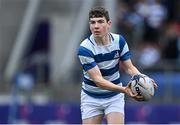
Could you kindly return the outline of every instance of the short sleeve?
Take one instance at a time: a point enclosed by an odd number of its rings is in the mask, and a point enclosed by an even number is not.
[[[120,36],[119,41],[120,55],[120,60],[123,61],[130,59],[131,55],[131,53],[130,53],[128,45],[125,40],[122,36]]]
[[[79,59],[84,71],[87,71],[91,69],[97,65],[94,59],[94,54],[92,53],[93,52],[88,49],[82,46],[80,46],[78,51],[78,55],[77,53]]]

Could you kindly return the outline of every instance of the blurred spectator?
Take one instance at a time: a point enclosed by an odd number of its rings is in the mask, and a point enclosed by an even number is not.
[[[17,76],[16,81],[17,86],[22,89],[29,91],[31,91],[34,85],[34,79],[32,75],[33,74],[23,72],[21,74],[20,72]]]
[[[136,4],[134,5],[138,14],[139,14],[144,18],[146,18],[149,12],[149,5],[147,0],[138,0]]]
[[[141,35],[141,31],[143,22],[143,18],[136,12],[134,6],[128,6],[128,4],[124,2],[119,4],[119,9],[117,17],[118,21],[117,20],[118,24],[118,29],[117,29],[119,33],[125,35],[128,42],[129,41],[131,42],[128,44],[132,45],[132,44],[137,42],[140,41]]]
[[[179,14],[180,10],[180,7],[179,9],[180,3],[180,1],[178,0],[162,0],[162,2],[165,6],[167,10],[167,19],[168,17],[167,21],[170,22],[173,20],[177,20],[176,21],[180,18],[180,12]]]
[[[180,24],[176,22],[171,22],[167,27],[163,41],[165,43],[164,45],[163,54],[164,54],[163,56],[165,59],[174,60],[180,59],[179,56],[180,58],[180,53],[179,55],[180,51]]]
[[[35,78],[35,82],[38,83],[43,83],[48,85],[49,81],[49,71],[50,73],[49,64],[49,51],[50,43],[49,45],[50,37],[50,25],[48,20],[43,20],[39,22],[35,30],[34,31],[34,37],[32,37],[31,42],[31,44],[30,44],[26,54],[24,56],[24,70],[30,72],[33,76]]]
[[[35,80],[36,83],[43,83],[48,85],[49,81],[49,55],[47,53],[41,52],[37,52],[33,54],[32,55],[25,59],[23,70],[26,72],[30,72],[33,76]]]
[[[144,20],[144,33],[143,38],[145,41],[152,42],[156,43],[159,42],[159,37],[161,33],[161,29],[165,20],[167,17],[167,11],[166,9],[162,4],[160,0],[146,1],[148,0],[141,0],[137,3],[136,8],[138,13],[142,16],[143,16]]]
[[[146,44],[142,47],[144,48],[140,51],[139,57],[139,61],[140,65],[144,67],[144,68],[148,68],[152,66],[157,63],[160,59],[161,58],[161,54],[159,49],[158,47],[153,45],[154,44]]]

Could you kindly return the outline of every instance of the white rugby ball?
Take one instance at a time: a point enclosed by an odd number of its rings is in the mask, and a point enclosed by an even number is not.
[[[154,91],[153,80],[149,77],[145,75],[134,75],[131,79],[131,88],[133,93],[136,94],[141,95],[143,96],[145,100],[143,101],[149,101],[154,95]]]

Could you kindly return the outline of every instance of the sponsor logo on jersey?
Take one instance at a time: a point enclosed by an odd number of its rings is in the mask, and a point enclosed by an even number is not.
[[[114,60],[115,59],[119,58],[119,55],[118,50],[114,56]]]

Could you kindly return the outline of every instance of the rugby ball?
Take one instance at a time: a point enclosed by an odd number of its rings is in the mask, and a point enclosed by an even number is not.
[[[134,75],[131,79],[131,89],[134,94],[142,95],[143,96],[145,100],[143,101],[149,101],[154,95],[154,91],[153,80],[149,77],[145,75]]]

